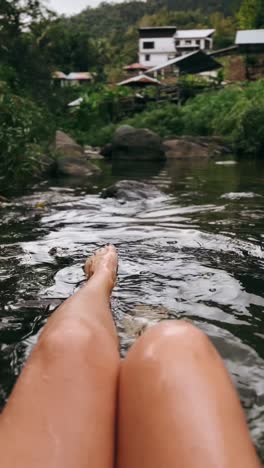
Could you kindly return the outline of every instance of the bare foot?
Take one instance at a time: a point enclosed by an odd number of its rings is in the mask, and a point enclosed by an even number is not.
[[[88,280],[93,276],[101,276],[102,280],[107,282],[111,291],[115,285],[117,273],[118,259],[116,248],[112,245],[109,245],[97,250],[94,255],[93,255],[87,259],[84,268]]]

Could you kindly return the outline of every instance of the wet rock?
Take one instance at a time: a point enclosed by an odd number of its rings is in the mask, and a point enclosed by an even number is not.
[[[87,146],[87,144],[84,148],[85,157],[89,160],[96,160],[103,159],[103,156],[104,155],[100,154],[100,148],[96,147]]]
[[[106,158],[107,159],[112,159],[113,147],[112,143],[109,143],[107,144],[102,148],[100,152],[102,156]]]
[[[8,202],[7,198],[1,195],[0,196],[0,204],[3,203],[7,203]]]
[[[204,137],[180,137],[173,139],[169,139],[164,141],[164,146],[167,159],[168,158],[182,159],[189,158],[213,158],[222,154],[230,152],[226,145],[224,145],[219,138],[215,137],[210,138]]]
[[[154,198],[162,195],[162,192],[154,186],[149,184],[132,180],[123,180],[109,187],[104,189],[101,194],[101,198],[114,198],[121,201],[134,201]]]
[[[125,125],[118,128],[115,133],[112,143],[112,158],[116,160],[120,159],[135,160],[163,160],[165,157],[162,141],[159,135],[147,129],[137,129],[133,127]],[[111,152],[110,147],[108,147],[109,155]]]
[[[73,140],[70,136],[65,133],[61,131],[57,131],[56,134],[55,146],[57,158],[56,171],[58,175],[70,176],[75,177],[84,177],[100,173],[100,169],[87,160],[87,158],[82,147]]]

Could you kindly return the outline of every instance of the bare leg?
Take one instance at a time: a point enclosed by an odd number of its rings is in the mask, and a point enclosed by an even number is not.
[[[118,468],[259,468],[260,466],[253,447],[239,400],[235,390],[217,352],[205,335],[189,323],[170,321],[157,326],[147,331],[135,344],[122,364],[119,399]]]
[[[86,266],[86,271],[93,276],[82,288],[62,305],[50,318],[28,362],[22,372],[0,419],[0,467],[7,468],[113,468],[117,379],[120,365],[117,339],[110,311],[109,300],[115,277],[117,258],[115,249],[109,246],[98,252]]]

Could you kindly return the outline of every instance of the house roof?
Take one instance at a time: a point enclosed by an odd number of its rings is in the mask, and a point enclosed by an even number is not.
[[[193,30],[177,30],[175,36],[176,39],[185,39],[191,38],[189,39],[204,38],[210,36],[215,33],[215,29],[195,29]]]
[[[141,74],[123,81],[117,84],[120,86],[124,86],[127,85],[131,86],[139,84],[140,85],[161,85],[161,82],[158,80],[143,74]]]
[[[221,64],[218,63],[214,58],[200,50],[199,51],[195,51],[176,58],[172,59],[161,65],[149,69],[146,73],[151,73],[163,69],[172,65],[176,65],[180,70],[181,72],[188,73],[200,73],[204,71],[209,71],[221,68]]]
[[[124,70],[147,70],[151,67],[138,63],[134,63],[123,67]]]
[[[264,29],[259,29],[255,30],[242,30],[237,32],[235,44],[240,45],[260,44],[264,44]]]
[[[158,27],[145,27],[139,28],[139,34],[141,39],[148,38],[158,38],[173,37],[176,32],[176,26],[162,26]]]
[[[91,73],[87,72],[76,72],[78,73],[73,72],[68,75],[67,75],[66,79],[69,80],[79,80],[77,81],[86,80],[91,80],[93,77]]]
[[[55,79],[65,79],[67,78],[65,74],[63,72],[59,71],[54,71],[52,74],[52,78]]]
[[[165,30],[163,31],[170,30],[175,30],[178,28],[175,26],[149,26],[147,27],[140,27],[139,29],[140,31],[149,30]]]

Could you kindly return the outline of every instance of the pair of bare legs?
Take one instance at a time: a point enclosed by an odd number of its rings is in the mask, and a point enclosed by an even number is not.
[[[0,419],[0,466],[4,468],[144,468],[253,468],[260,467],[236,392],[217,352],[204,334],[193,326],[184,322],[165,322],[148,330],[133,346],[124,361],[119,360],[118,341],[109,303],[117,266],[117,255],[113,246],[107,246],[86,263],[86,271],[90,278],[84,286],[61,306],[57,310],[48,321],[33,352],[21,374]]]

